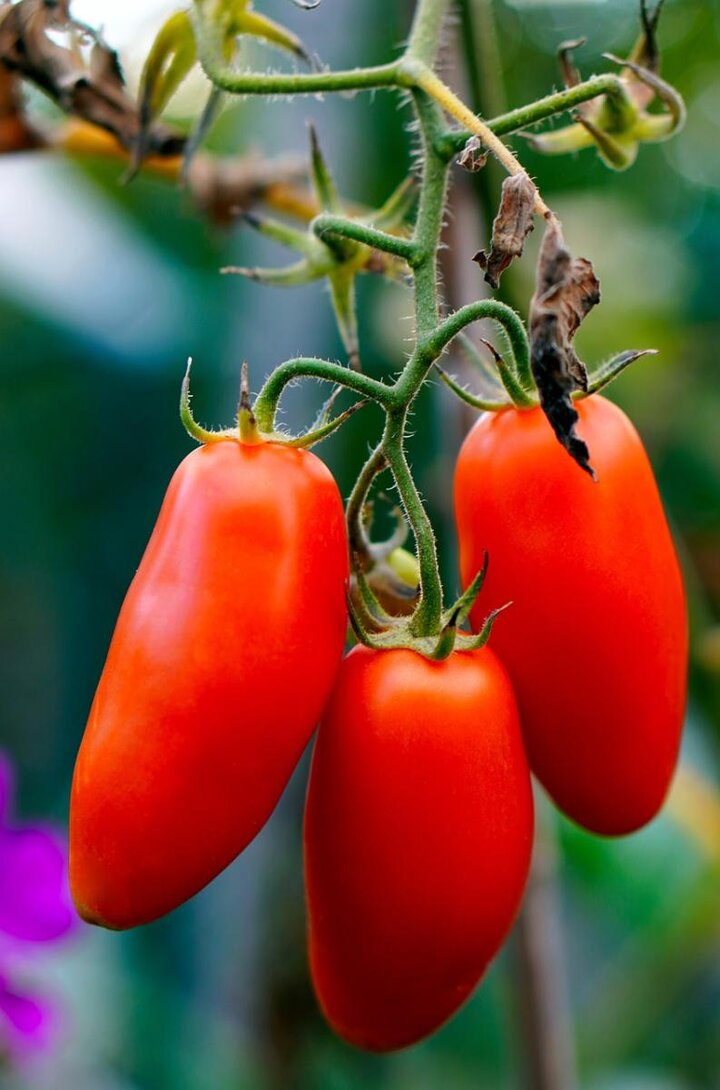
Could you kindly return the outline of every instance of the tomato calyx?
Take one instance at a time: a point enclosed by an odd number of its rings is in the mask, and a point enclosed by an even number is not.
[[[225,441],[235,441],[247,445],[257,445],[265,441],[300,449],[307,449],[331,435],[368,402],[363,398],[335,417],[331,419],[331,411],[339,389],[326,402],[312,427],[305,433],[297,437],[275,430],[266,433],[259,428],[250,396],[247,363],[243,362],[241,370],[241,390],[235,427],[215,430],[205,428],[196,421],[191,406],[190,374],[192,363],[189,357],[181,388],[180,407],[180,419],[189,436],[197,442],[205,445]]]
[[[353,581],[358,593],[348,592],[348,609],[351,626],[358,641],[374,650],[410,649],[431,660],[442,661],[454,653],[474,651],[485,646],[489,640],[495,620],[511,603],[489,612],[478,633],[470,633],[462,630],[481,591],[488,570],[488,558],[486,553],[483,566],[473,581],[452,606],[444,611],[437,631],[421,635],[414,633],[412,625],[412,617],[399,617],[388,613],[379,600],[361,565],[361,559],[355,555]]]
[[[494,373],[470,341],[463,339],[465,353],[480,370],[483,384],[479,397],[463,388],[435,362],[435,367],[446,385],[464,402],[481,411],[502,411],[510,407],[520,411],[541,408],[559,442],[578,465],[594,479],[590,449],[575,429],[579,419],[574,403],[603,389],[632,362],[654,350],[632,350],[621,353],[590,371],[577,354],[573,340],[583,321],[600,300],[600,284],[589,259],[573,256],[565,242],[560,222],[551,215],[547,220],[538,260],[535,290],[530,303],[527,332],[521,325],[511,340],[501,321],[508,342],[506,359],[486,340],[481,341],[491,352],[496,368]]]
[[[253,281],[280,286],[297,286],[325,279],[327,283],[338,330],[351,368],[360,371],[360,355],[355,293],[356,278],[360,274],[375,273],[400,282],[407,273],[407,259],[412,248],[406,218],[416,199],[415,186],[412,178],[406,178],[381,207],[372,210],[350,207],[341,197],[321,149],[315,126],[309,125],[310,155],[309,173],[312,186],[312,197],[305,207],[296,207],[290,212],[301,220],[301,227],[270,217],[245,212],[243,219],[247,226],[300,255],[292,264],[279,268],[227,266],[221,272],[241,275]],[[379,235],[385,240],[386,248],[380,249],[373,245]]]
[[[686,118],[686,109],[682,98],[676,89],[659,77],[660,57],[657,42],[657,26],[663,2],[657,4],[651,15],[645,3],[641,4],[642,33],[630,57],[620,58],[611,53],[604,53],[603,57],[623,69],[615,94],[591,100],[580,106],[574,113],[572,125],[541,134],[523,134],[533,148],[546,154],[557,155],[593,147],[606,165],[617,171],[624,171],[634,164],[641,144],[667,141],[684,126]],[[585,39],[561,44],[558,54],[565,85],[568,89],[581,82],[581,76],[573,62],[572,51],[585,43]],[[662,108],[658,113],[648,107],[657,102]]]

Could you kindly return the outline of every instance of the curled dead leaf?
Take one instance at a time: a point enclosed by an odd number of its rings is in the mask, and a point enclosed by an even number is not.
[[[514,259],[522,254],[526,238],[533,229],[533,220],[537,189],[527,174],[519,173],[506,178],[503,184],[500,207],[493,224],[491,247],[489,255],[482,249],[473,258],[485,272],[485,280],[494,288],[498,287],[501,275]]]
[[[594,476],[587,445],[574,431],[579,417],[572,403],[572,394],[577,390],[588,391],[587,370],[574,349],[573,339],[581,323],[590,311],[600,300],[600,285],[590,262],[584,258],[573,258],[565,243],[558,221],[552,218],[547,225],[539,257],[536,290],[531,302],[530,315],[531,365],[542,407],[558,439],[584,471]]]
[[[462,167],[470,172],[477,172],[484,168],[488,160],[488,152],[480,139],[476,136],[472,136],[467,142],[462,152],[458,158],[458,164]]]

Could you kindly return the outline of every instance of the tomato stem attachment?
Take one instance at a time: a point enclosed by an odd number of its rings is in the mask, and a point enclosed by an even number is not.
[[[241,390],[237,418],[240,441],[247,445],[254,445],[262,441],[250,400],[248,363],[244,360],[241,366]]]

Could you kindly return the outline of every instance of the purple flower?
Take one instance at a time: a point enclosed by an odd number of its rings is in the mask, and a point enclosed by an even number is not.
[[[18,1058],[48,1045],[54,1020],[52,1008],[46,1000],[26,994],[11,979],[40,948],[65,936],[73,927],[76,921],[67,886],[66,847],[64,839],[54,830],[37,825],[12,825],[8,821],[13,791],[13,771],[9,760],[0,752],[0,1052]]]

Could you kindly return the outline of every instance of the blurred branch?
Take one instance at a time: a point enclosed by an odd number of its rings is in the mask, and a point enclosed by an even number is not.
[[[553,818],[543,800],[539,806],[532,868],[523,906],[516,928],[517,980],[521,1031],[524,1039],[528,1090],[573,1090],[577,1085],[572,1027],[566,981],[565,953],[561,928],[557,875],[557,849]]]
[[[567,994],[565,952],[560,921],[556,844],[554,818],[544,799],[538,799],[536,837],[531,871],[523,906],[515,931],[516,950],[515,979],[518,1013],[524,1048],[526,1090],[574,1090],[577,1084],[572,1022]],[[465,70],[471,86],[473,106],[483,117],[503,108],[505,96],[492,8],[488,0],[461,0],[462,30],[459,41],[464,49]],[[443,271],[451,302],[457,307],[464,300],[451,298],[458,291],[475,296],[485,288],[476,283],[476,269],[469,258],[463,262],[463,240],[477,236],[480,217],[485,237],[489,237],[496,195],[494,180],[486,168],[471,176],[481,208],[481,217],[477,216],[477,200],[456,201],[455,216],[450,228],[458,241],[443,253]],[[467,417],[458,403],[457,413]]]
[[[178,183],[186,169],[185,184],[190,197],[198,208],[216,222],[226,225],[259,201],[278,211],[289,212],[309,220],[316,211],[306,190],[297,186],[307,175],[306,164],[300,156],[284,155],[270,161],[255,153],[231,157],[222,157],[207,153],[197,153],[187,168],[182,156],[152,156],[144,160],[142,171]],[[111,158],[127,163],[129,159],[128,152],[109,134],[85,122],[68,122],[50,137],[46,146],[61,150],[72,156]]]

